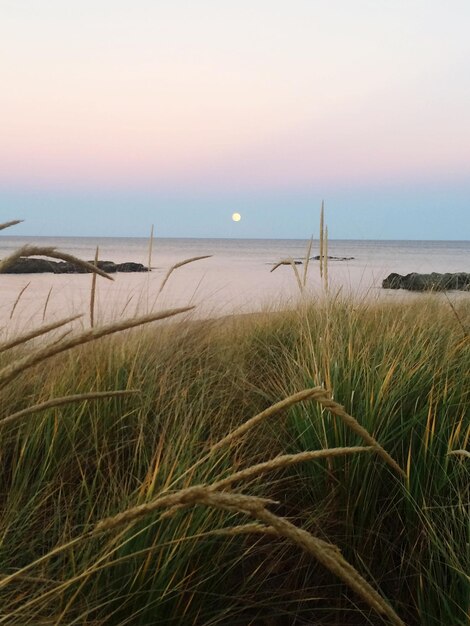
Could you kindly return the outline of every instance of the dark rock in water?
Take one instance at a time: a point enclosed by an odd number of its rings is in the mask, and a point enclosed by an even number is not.
[[[290,265],[293,263],[296,265],[301,265],[304,263],[304,259],[297,259],[289,260],[291,259],[286,259],[274,264],[276,268],[282,265]],[[327,260],[338,261],[347,261],[354,260],[355,257],[344,257],[329,256],[325,257]],[[320,260],[320,256],[318,255],[317,256],[313,256],[308,260]]]
[[[129,272],[127,273],[136,272],[147,272],[148,270],[145,266],[139,263],[129,262],[125,262],[127,263],[117,264],[116,267],[116,271],[119,272]]]
[[[411,273],[404,276],[396,273],[392,273],[382,281],[382,287],[386,289],[405,289],[415,291],[438,291],[455,290],[470,291],[470,274],[462,272],[458,273],[446,273],[442,274],[433,272],[429,274]]]
[[[9,266],[5,271],[5,273],[17,274],[40,273],[52,272],[55,273],[55,267],[57,263],[43,259],[27,258],[19,258],[16,262]]]
[[[117,265],[114,262],[110,261],[102,261],[98,260],[97,264],[99,269],[100,269],[108,273],[116,273],[117,269]],[[94,263],[94,261],[89,261],[90,263]]]
[[[75,265],[71,263],[62,261],[58,262],[41,259],[21,257],[6,269],[4,273],[11,274],[48,273],[61,274],[75,274],[90,273],[87,269]],[[108,273],[125,272],[129,273],[134,272],[147,272],[148,270],[143,264],[130,262],[118,264],[111,261],[98,261],[97,265],[102,270]],[[91,264],[95,261],[89,261]]]
[[[354,257],[341,257],[331,256],[327,256],[326,258],[327,260],[340,261],[347,261],[354,260]],[[320,255],[317,255],[312,257],[311,256],[310,260],[320,260]]]
[[[382,282],[382,287],[386,289],[398,289],[402,288],[402,282],[405,277],[399,274],[395,273],[390,273]]]

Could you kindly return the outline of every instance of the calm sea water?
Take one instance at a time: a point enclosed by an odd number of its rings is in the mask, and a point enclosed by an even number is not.
[[[304,259],[308,242],[304,240],[200,239],[154,239],[151,265],[155,268],[150,274],[114,274],[114,281],[98,279],[98,315],[102,318],[127,316],[165,306],[197,305],[198,315],[215,315],[256,310],[292,301],[298,297],[298,290],[292,267],[284,266],[271,273],[272,264],[284,258]],[[371,241],[333,240],[329,242],[328,254],[337,257],[355,257],[348,261],[329,261],[330,289],[361,297],[416,297],[401,291],[382,290],[381,282],[389,273],[470,271],[470,241]],[[3,275],[0,279],[0,322],[4,325],[20,327],[75,312],[88,313],[91,279],[89,275],[41,275]],[[34,238],[13,236],[0,236],[0,259],[24,244],[53,246],[87,260],[92,259],[98,245],[101,259],[118,262],[131,261],[147,264],[149,253],[149,239],[129,238]],[[187,265],[175,271],[162,293],[158,294],[161,282],[168,269],[179,260],[209,254],[211,258]],[[322,293],[318,262],[311,261],[307,282],[309,291],[318,296]],[[319,243],[314,241],[312,256],[319,253]],[[25,290],[12,312],[19,293],[25,286]]]

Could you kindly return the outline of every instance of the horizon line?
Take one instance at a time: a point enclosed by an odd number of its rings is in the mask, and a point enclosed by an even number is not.
[[[179,240],[183,239],[192,240],[213,240],[238,241],[309,241],[311,237],[245,237],[209,236],[205,237],[199,236],[157,236],[153,235],[153,240]],[[32,239],[36,238],[49,239],[138,239],[149,240],[150,236],[124,235],[59,235],[25,235],[1,234],[0,239],[11,238],[25,238]],[[470,239],[437,239],[375,238],[346,238],[342,237],[334,238],[329,237],[329,241],[338,241],[361,242],[365,241],[382,242],[441,242],[470,243]],[[319,238],[314,237],[312,241],[319,241]]]

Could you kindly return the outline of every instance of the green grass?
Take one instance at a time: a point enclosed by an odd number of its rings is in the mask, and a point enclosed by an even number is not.
[[[244,514],[200,505],[176,509],[169,518],[156,511],[106,533],[84,536],[102,519],[192,485],[212,483],[236,471],[281,455],[327,448],[365,445],[358,436],[316,401],[306,401],[270,417],[216,453],[208,454],[210,447],[254,415],[301,389],[321,386],[368,430],[406,472],[405,480],[374,452],[319,460],[286,467],[233,486],[233,492],[275,499],[269,509],[319,538],[338,546],[346,558],[387,601],[406,624],[431,626],[467,624],[470,595],[469,465],[466,456],[447,456],[451,450],[467,450],[470,433],[470,341],[461,328],[470,328],[470,307],[464,301],[454,312],[428,295],[413,303],[357,302],[331,298],[322,303],[302,304],[299,309],[201,322],[181,321],[133,330],[64,352],[17,376],[1,391],[0,418],[58,396],[104,390],[140,389],[140,395],[71,404],[42,412],[1,428],[0,523],[0,625],[67,624],[108,625],[121,624],[345,625],[390,623],[302,548],[272,534],[244,533],[228,537],[214,532],[254,521]],[[0,354],[0,368],[34,349],[21,346]],[[81,540],[48,556],[52,550],[82,536]],[[16,578],[5,577],[24,568]]]

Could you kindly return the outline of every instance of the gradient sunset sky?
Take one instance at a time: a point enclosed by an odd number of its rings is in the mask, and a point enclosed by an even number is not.
[[[316,231],[320,202],[324,197],[331,238],[432,239],[470,239],[470,0],[192,0],[0,0],[0,221],[21,217],[27,221],[10,234],[145,236],[153,223],[159,236],[306,237]],[[243,218],[237,225],[229,217],[237,210]]]

